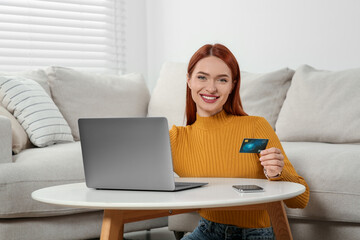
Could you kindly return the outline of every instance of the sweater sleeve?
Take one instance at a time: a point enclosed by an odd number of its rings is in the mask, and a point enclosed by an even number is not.
[[[175,161],[174,156],[176,156],[176,152],[178,135],[178,129],[174,124],[169,132],[170,142],[172,155],[174,168],[174,172],[177,174],[175,169],[176,165],[174,161]]]
[[[305,208],[309,200],[309,188],[306,182],[303,177],[299,176],[292,165],[288,159],[282,146],[275,132],[271,126],[264,118],[260,117],[257,122],[256,126],[255,135],[256,138],[268,138],[269,140],[267,148],[271,148],[274,147],[280,149],[284,157],[284,167],[281,176],[277,178],[271,179],[271,181],[287,181],[297,183],[304,185],[306,189],[304,193],[298,196],[284,201],[287,206],[291,208]]]
[[[171,148],[174,149],[175,149],[177,141],[178,131],[177,127],[174,124],[171,129],[170,131],[169,129],[169,133]]]

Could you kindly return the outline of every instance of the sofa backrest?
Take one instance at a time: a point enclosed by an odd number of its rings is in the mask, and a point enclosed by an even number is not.
[[[52,96],[54,101],[60,110],[70,126],[74,139],[79,141],[78,118],[115,117],[145,117],[147,113],[148,104],[150,97],[149,91],[141,74],[112,75],[108,74],[95,74],[79,71],[73,69],[61,67],[49,67],[47,71],[49,79],[49,84]]]
[[[249,115],[260,116],[264,117],[276,131],[281,141],[344,143],[360,143],[360,110],[358,106],[360,101],[360,68],[337,71],[328,71],[316,69],[307,65],[302,65],[295,71],[285,68],[273,72],[260,74],[241,71],[241,79],[240,94],[244,109]],[[174,125],[185,125],[185,101],[187,65],[183,63],[166,62],[162,67],[158,81],[150,100],[148,111],[148,116],[164,116],[168,118],[170,129]]]
[[[297,69],[294,76],[285,101],[276,124],[277,134],[282,141],[307,142],[346,143],[360,143],[360,109],[359,105],[360,101],[360,68],[337,71],[331,71],[319,70],[307,65],[303,65]]]
[[[53,100],[70,127],[73,136],[75,140],[79,140],[78,125],[78,118],[102,117],[145,117],[147,114],[148,103],[150,99],[149,91],[141,74],[112,75],[108,74],[94,74],[75,70],[75,69],[60,67],[50,67],[45,70],[42,69],[18,73],[1,72],[0,76],[16,76],[23,77],[34,80],[39,83]],[[12,149],[15,154],[31,146],[27,135],[14,116],[4,108],[0,115],[9,118],[12,124],[13,132],[12,139]],[[20,131],[14,131],[16,129]]]

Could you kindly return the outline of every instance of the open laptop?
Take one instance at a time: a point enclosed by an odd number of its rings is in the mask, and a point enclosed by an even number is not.
[[[178,191],[202,186],[208,183],[175,183],[174,178],[172,158],[167,118],[86,118],[78,119],[86,184],[88,188],[105,189],[132,190],[167,191]]]

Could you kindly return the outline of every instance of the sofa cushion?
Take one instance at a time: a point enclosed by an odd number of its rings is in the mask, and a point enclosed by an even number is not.
[[[249,115],[260,116],[265,117],[274,129],[276,121],[284,100],[292,78],[294,71],[286,68],[269,73],[259,74],[245,72],[241,71],[241,81],[240,94],[244,109]],[[185,116],[186,77],[187,71],[187,65],[183,63],[166,62],[162,67],[157,84],[153,91],[150,101],[148,111],[148,116],[163,116],[167,117],[170,127],[174,124],[180,126],[186,125]]]
[[[325,71],[315,69],[307,65],[303,65],[296,70],[291,84],[276,124],[277,134],[282,141],[300,141],[338,143],[360,143],[360,123],[359,119],[360,113],[360,108],[357,107],[360,101],[360,68],[341,71]]]
[[[68,142],[73,141],[70,128],[51,98],[37,82],[31,79],[17,76],[0,76],[0,100],[5,107],[11,112],[24,129],[29,137],[31,142],[36,146],[43,147],[57,143]]]
[[[353,222],[360,223],[360,208],[357,206],[360,201],[360,189],[358,185],[360,181],[360,175],[357,173],[360,168],[360,145],[356,144],[334,144],[310,142],[281,142],[287,156],[298,173],[300,175],[304,177],[309,186],[310,192],[310,199],[308,205],[305,209],[287,209],[288,215],[294,218],[302,218],[306,219],[349,222]]]
[[[148,102],[151,96],[141,74],[128,74],[120,76],[116,75],[95,74],[82,72],[73,69],[60,67],[50,67],[48,70],[49,82],[52,95],[54,101],[66,119],[70,126],[75,140],[79,140],[78,119],[92,117],[141,117],[146,116],[147,112]]]
[[[293,70],[286,68],[284,68],[279,70],[267,73],[255,73],[241,72],[241,79],[240,94],[244,110],[247,114],[255,116],[261,116],[265,118],[274,129],[280,111],[291,83],[291,80],[294,74]]]
[[[11,113],[1,105],[0,106],[0,115],[6,117],[10,120],[11,124],[12,134],[12,152],[16,154],[25,149],[30,147],[32,145],[24,129]]]
[[[49,146],[45,148],[32,148],[24,150],[18,154],[13,156],[14,163],[3,163],[0,167],[0,218],[28,217],[45,216],[64,215],[79,212],[88,211],[86,210],[81,210],[68,207],[64,207],[41,203],[31,198],[31,193],[38,189],[50,186],[84,181],[84,177],[80,142],[73,142]]]
[[[12,132],[12,151],[16,154],[25,149],[33,146],[30,141],[26,133],[18,122],[12,115],[10,112],[11,116],[6,116],[11,120]],[[36,70],[21,72],[0,72],[0,76],[5,76],[12,75],[21,76],[34,80],[41,85],[48,95],[51,96],[50,92],[50,88],[48,84],[48,79],[47,75],[45,71],[41,69]]]
[[[185,115],[185,109],[186,83],[187,65],[184,63],[165,62],[163,65],[160,72],[160,76],[154,89],[151,96],[148,109],[148,117],[166,117],[168,121],[169,129],[173,125],[182,126],[186,126]]]
[[[35,81],[40,84],[49,96],[51,96],[50,92],[50,88],[48,82],[48,77],[46,72],[42,69],[38,69],[38,70],[27,71],[23,72],[0,72],[0,76],[10,76],[8,75],[15,76],[20,76],[31,79]]]

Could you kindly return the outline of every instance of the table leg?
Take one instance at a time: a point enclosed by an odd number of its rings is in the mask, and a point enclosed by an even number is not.
[[[187,209],[185,210],[173,210],[175,211],[164,210],[105,210],[104,213],[102,228],[101,233],[101,240],[123,240],[124,223],[131,222],[160,217],[196,211],[200,209]],[[275,235],[277,240],[293,240],[283,201],[274,202],[261,204],[233,207],[216,208],[208,209],[206,210],[267,210],[270,218]]]
[[[124,222],[123,215],[123,211],[109,210],[105,210],[103,220],[101,234],[100,239],[103,240],[114,239],[119,240],[123,240]]]
[[[268,211],[274,232],[277,240],[293,240],[289,224],[284,205],[283,201],[279,201],[277,202],[267,203],[266,206],[266,210]]]
[[[200,210],[198,209],[186,209],[182,210],[104,210],[104,214],[101,233],[101,240],[123,240],[124,226],[125,223],[133,222],[156,218],[178,214],[192,212]]]
[[[274,232],[275,235],[277,240],[293,240],[292,236],[284,205],[283,201],[279,201],[275,202],[265,203],[262,204],[248,205],[233,207],[211,208],[205,210],[218,211],[222,211],[226,210],[230,211],[239,210],[265,210],[268,212]]]

